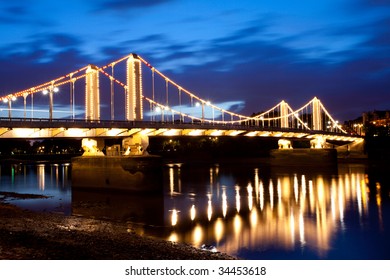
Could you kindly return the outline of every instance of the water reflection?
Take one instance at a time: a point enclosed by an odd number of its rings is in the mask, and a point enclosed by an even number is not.
[[[69,164],[45,164],[32,165],[14,164],[4,164],[0,166],[0,191],[48,195],[49,199],[39,200],[13,200],[9,202],[25,208],[38,211],[51,211],[74,215],[125,222],[131,230],[135,228],[138,233],[177,242],[184,242],[199,247],[203,244],[213,245],[220,251],[247,259],[275,258],[296,259],[302,258],[307,259],[373,259],[390,258],[388,234],[390,221],[389,181],[388,170],[367,169],[366,165],[339,165],[338,170],[292,170],[261,165],[211,165],[195,166],[177,163],[166,165],[163,170],[163,180],[149,180],[164,191],[154,195],[107,191],[92,192],[75,188],[71,190],[72,169]],[[78,172],[79,180],[85,180],[90,176],[84,177]]]
[[[43,164],[38,164],[4,163],[0,165],[0,192],[7,192],[25,194],[38,194],[48,196],[44,199],[16,199],[11,197],[6,200],[11,203],[23,208],[35,211],[46,211],[63,213],[67,215],[71,215],[71,187],[69,182],[70,172],[70,163],[54,164],[47,163]]]
[[[220,166],[209,168],[209,184],[193,186],[193,180],[187,182],[186,173],[189,171],[177,166],[174,173],[169,172],[170,189],[177,190],[174,195],[165,200],[164,205],[168,215],[164,219],[174,219],[172,215],[177,215],[171,231],[166,239],[189,243],[197,246],[202,243],[214,244],[219,250],[232,255],[240,255],[241,250],[266,251],[272,248],[287,251],[293,251],[298,248],[311,250],[313,254],[319,258],[325,258],[329,251],[333,250],[336,237],[347,229],[345,217],[353,212],[358,214],[361,229],[366,227],[369,216],[370,191],[366,174],[363,167],[345,169],[340,168],[339,175],[311,173],[302,174],[285,172],[274,174],[263,174],[260,168],[252,168],[252,176],[246,183],[228,184],[223,183],[233,174],[221,172]],[[376,203],[380,227],[384,228],[381,210],[381,185],[376,183]],[[194,192],[196,186],[196,197],[190,202],[187,195]],[[172,182],[181,182],[181,190]],[[191,167],[191,173],[198,172]]]

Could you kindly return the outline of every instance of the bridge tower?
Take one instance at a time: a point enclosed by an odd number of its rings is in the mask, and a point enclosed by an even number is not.
[[[280,104],[280,110],[281,124],[281,128],[287,128],[289,127],[288,118],[288,107],[286,102],[284,101],[283,100]]]
[[[136,54],[132,54],[127,61],[127,85],[125,105],[125,112],[126,120],[136,120],[138,121],[143,119],[143,105],[142,100],[143,96],[142,87],[142,75],[141,62]]]
[[[97,67],[93,65],[89,65],[86,71],[86,80],[85,103],[85,118],[88,122],[88,120],[100,120],[100,100],[99,77],[99,72]]]
[[[322,130],[323,126],[322,125],[321,106],[320,100],[315,97],[314,98],[312,101],[313,111],[312,109],[312,114],[313,130]]]

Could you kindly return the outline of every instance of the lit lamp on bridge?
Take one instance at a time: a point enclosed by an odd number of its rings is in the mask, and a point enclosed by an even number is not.
[[[53,92],[58,92],[59,90],[56,86],[55,88],[52,84],[49,89],[46,89],[41,92],[45,95],[49,94],[49,120],[52,120],[53,114]]]
[[[18,99],[14,96],[10,97],[7,97],[9,98],[3,99],[3,100],[4,103],[8,103],[8,116],[10,120],[12,117],[11,111],[12,107],[12,101],[16,101]]]
[[[164,119],[164,111],[165,109],[161,107],[157,106],[154,111],[157,113],[161,113],[161,120],[163,123]]]
[[[202,100],[201,104],[200,102],[196,102],[195,106],[197,107],[202,106],[202,119],[201,117],[202,121],[203,122],[205,118],[204,111],[204,106],[205,104]]]

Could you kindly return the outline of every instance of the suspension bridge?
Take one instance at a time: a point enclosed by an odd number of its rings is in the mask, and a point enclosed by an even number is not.
[[[320,139],[324,141],[334,140],[349,143],[361,141],[361,138],[348,134],[331,115],[319,99],[315,97],[300,108],[294,110],[287,102],[282,101],[273,107],[258,114],[248,116],[228,110],[190,91],[162,73],[138,54],[130,54],[104,66],[88,65],[65,75],[32,87],[0,97],[0,134],[0,138],[22,138],[33,139],[63,137],[81,138],[128,137],[133,138],[155,136],[227,136],[272,137],[291,139],[297,138]],[[103,112],[110,117],[102,117]]]

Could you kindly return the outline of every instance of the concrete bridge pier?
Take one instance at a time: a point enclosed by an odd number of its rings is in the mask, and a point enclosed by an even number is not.
[[[133,156],[148,155],[147,149],[149,145],[149,138],[148,136],[141,133],[137,133],[133,135],[122,140],[122,148],[124,151],[124,155],[127,156]]]
[[[106,152],[106,156],[141,156],[148,155],[147,149],[149,145],[149,137],[141,133],[137,133],[123,139],[121,145],[117,144],[112,146],[106,147]],[[105,156],[105,154],[102,152],[105,147],[104,139],[100,138],[82,138],[82,147],[84,151],[83,156]]]
[[[293,148],[292,145],[291,141],[287,139],[279,139],[278,141],[278,145],[279,149],[291,149]]]
[[[271,151],[270,155],[271,165],[280,167],[287,166],[293,166],[300,167],[304,166],[317,167],[332,167],[337,166],[337,154],[336,149],[330,149],[326,148],[327,146],[326,139],[320,135],[321,136],[316,137],[310,141],[310,148],[297,148],[293,149],[292,145],[291,140],[285,139],[279,139],[278,142],[279,149],[275,149]]]

